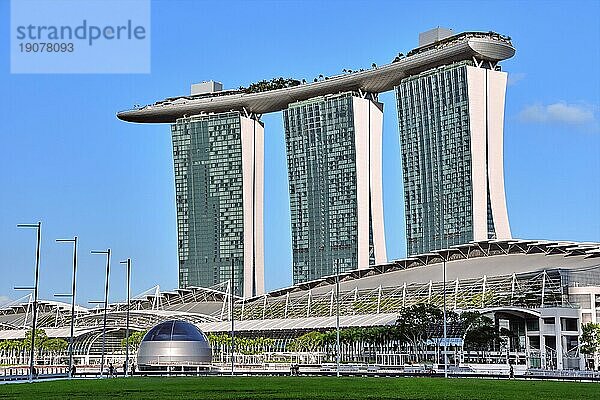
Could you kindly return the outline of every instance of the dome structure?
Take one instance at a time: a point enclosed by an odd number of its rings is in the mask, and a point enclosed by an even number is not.
[[[179,320],[170,320],[161,323],[150,329],[143,338],[137,353],[137,362],[140,370],[162,369],[167,366],[185,367],[186,366],[198,366],[211,364],[212,360],[212,349],[204,333],[194,325],[188,322]]]

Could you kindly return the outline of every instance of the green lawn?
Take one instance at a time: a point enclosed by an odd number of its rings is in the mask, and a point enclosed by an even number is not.
[[[600,383],[588,383],[541,381],[519,381],[472,379],[413,378],[368,378],[356,377],[346,378],[324,377],[191,377],[141,377],[128,379],[80,380],[0,385],[0,399],[40,400],[53,399],[61,400],[78,399],[94,400],[107,399],[216,399],[412,399],[533,399],[537,400],[600,399]]]

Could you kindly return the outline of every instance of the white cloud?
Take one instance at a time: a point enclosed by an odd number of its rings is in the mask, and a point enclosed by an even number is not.
[[[510,86],[517,84],[517,83],[525,78],[526,74],[525,73],[521,73],[518,72],[514,73],[509,73],[508,75],[508,79],[507,84]]]
[[[1,295],[0,296],[0,305],[5,304],[11,301],[12,301],[9,297]]]
[[[559,102],[547,105],[539,104],[531,105],[524,108],[519,114],[519,119],[524,122],[541,123],[559,123],[584,126],[597,124],[596,116],[592,108],[584,105],[576,104],[569,104],[565,102]]]

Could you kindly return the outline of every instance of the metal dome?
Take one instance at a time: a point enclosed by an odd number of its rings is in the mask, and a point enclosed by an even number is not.
[[[137,353],[137,360],[140,370],[157,369],[167,366],[191,366],[206,365],[212,363],[212,350],[208,341],[203,332],[194,325],[188,322],[179,320],[170,320],[161,323],[151,328],[143,338]]]

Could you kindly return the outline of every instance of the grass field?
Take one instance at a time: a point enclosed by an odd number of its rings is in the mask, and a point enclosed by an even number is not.
[[[61,400],[78,399],[94,400],[113,399],[247,399],[409,399],[510,399],[537,400],[600,399],[600,383],[588,383],[541,381],[519,381],[472,379],[413,378],[382,378],[288,377],[197,377],[141,378],[59,381],[0,385],[0,399],[40,400],[53,399]]]

